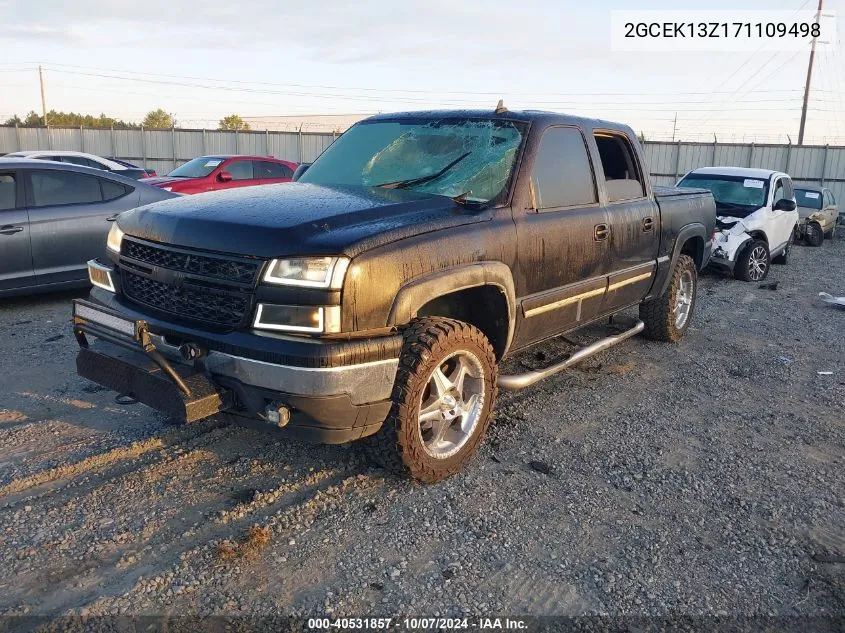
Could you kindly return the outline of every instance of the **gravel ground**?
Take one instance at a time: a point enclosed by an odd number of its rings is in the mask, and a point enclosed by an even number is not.
[[[845,238],[817,248],[795,248],[791,265],[773,267],[774,291],[709,273],[703,274],[693,327],[681,345],[656,344],[637,338],[522,393],[502,395],[488,439],[469,469],[441,485],[425,486],[399,480],[369,466],[355,447],[313,446],[210,420],[188,427],[176,426],[143,405],[125,406],[75,374],[76,345],[69,328],[69,293],[2,301],[0,309],[0,614],[292,614],[296,615],[493,614],[734,615],[845,616],[845,312],[818,302],[818,291],[845,295]],[[519,356],[512,364],[533,365],[562,353],[565,345],[556,342]]]

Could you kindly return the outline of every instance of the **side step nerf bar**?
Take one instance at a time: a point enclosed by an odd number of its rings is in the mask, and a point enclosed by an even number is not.
[[[618,334],[601,339],[572,353],[567,359],[542,370],[532,370],[523,374],[500,375],[498,379],[498,386],[507,391],[517,391],[532,385],[550,376],[560,372],[600,352],[626,340],[643,331],[645,326],[641,320],[637,320],[633,327]]]

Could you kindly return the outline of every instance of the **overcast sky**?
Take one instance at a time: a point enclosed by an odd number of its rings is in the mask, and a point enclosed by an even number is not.
[[[350,113],[460,106],[493,107],[501,95],[510,107],[538,107],[622,120],[650,135],[671,135],[677,110],[677,135],[688,138],[710,134],[765,137],[789,133],[796,138],[807,57],[806,52],[636,54],[610,52],[610,9],[702,8],[700,2],[584,2],[525,0],[454,1],[317,0],[309,2],[206,0],[201,3],[153,0],[114,1],[0,0],[0,118],[41,109],[36,63],[44,64],[47,109],[83,111],[138,121],[150,109],[163,106],[187,126],[214,126],[218,118],[233,111],[245,116],[308,113]],[[821,141],[845,136],[845,56],[840,39],[838,48],[818,54],[807,137]],[[741,3],[716,0],[706,8],[788,9],[815,8],[815,0],[746,0]],[[837,9],[845,0],[826,0],[825,8]]]

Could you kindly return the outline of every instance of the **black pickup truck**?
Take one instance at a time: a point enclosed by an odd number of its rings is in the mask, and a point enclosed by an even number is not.
[[[442,111],[374,116],[351,127],[293,183],[211,193],[161,202],[122,214],[112,228],[104,259],[90,262],[91,298],[74,304],[74,330],[81,347],[77,362],[80,375],[188,422],[222,411],[301,433],[323,443],[340,443],[362,438],[368,451],[383,466],[424,481],[438,481],[462,468],[486,433],[498,388],[519,389],[639,332],[655,340],[678,342],[689,327],[695,304],[698,273],[709,261],[716,211],[709,191],[652,188],[636,136],[624,125],[535,111],[512,112],[500,107],[493,111]],[[498,363],[515,351],[635,306],[640,314],[625,331],[596,342],[544,371],[499,376]]]

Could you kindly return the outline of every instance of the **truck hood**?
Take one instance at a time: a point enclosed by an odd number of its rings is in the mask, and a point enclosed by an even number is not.
[[[128,235],[162,243],[198,249],[266,258],[301,255],[355,255],[370,248],[427,232],[481,221],[491,218],[490,211],[469,211],[449,198],[406,190],[356,187],[342,188],[300,183],[285,183],[219,191],[168,200],[137,208],[120,215],[119,226]]]

